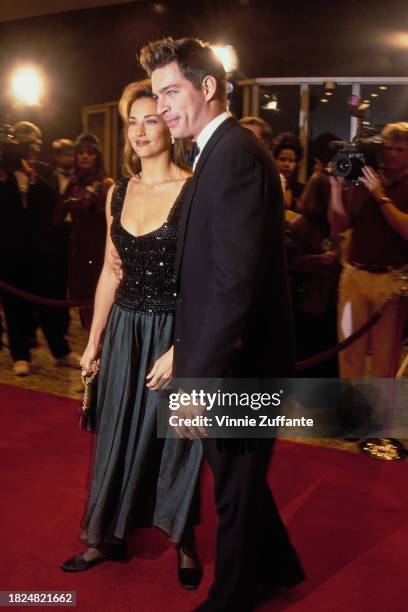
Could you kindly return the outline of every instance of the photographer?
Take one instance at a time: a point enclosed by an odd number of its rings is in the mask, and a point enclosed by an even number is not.
[[[389,377],[395,338],[398,314],[398,301],[388,299],[398,292],[398,280],[395,276],[395,270],[408,264],[408,123],[387,124],[382,132],[383,144],[383,168],[378,174],[368,166],[363,166],[363,175],[357,185],[346,184],[342,178],[330,177],[331,193],[330,221],[333,235],[351,228],[352,232],[346,260],[340,281],[338,311],[338,328],[339,340],[347,338],[388,302],[380,319],[371,330],[371,340],[367,333],[340,354],[340,376],[347,378],[363,378],[365,369],[365,359],[370,347],[372,351],[372,376],[378,378]]]
[[[59,297],[55,291],[58,284],[59,272],[55,257],[56,241],[55,230],[52,223],[52,216],[56,201],[57,195],[51,184],[51,170],[48,165],[38,161],[37,157],[40,149],[41,139],[41,132],[37,126],[27,121],[20,121],[13,127],[12,138],[2,145],[3,162],[1,171],[0,196],[2,215],[2,225],[0,255],[0,278],[15,287],[38,295],[55,299]],[[6,318],[11,355],[14,361],[13,370],[16,375],[22,376],[30,374],[30,338],[33,328],[33,315],[34,309],[41,327],[54,357],[56,365],[78,366],[76,358],[71,352],[64,335],[66,329],[67,311],[63,309],[53,308],[27,302],[4,291],[3,304]]]

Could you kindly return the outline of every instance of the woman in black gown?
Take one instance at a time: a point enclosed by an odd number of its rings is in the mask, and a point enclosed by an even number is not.
[[[176,149],[181,150],[182,143],[172,144],[169,130],[161,117],[157,115],[149,80],[129,85],[124,91],[119,106],[125,129],[125,166],[129,175],[118,180],[108,193],[106,211],[108,229],[104,265],[96,291],[94,315],[88,344],[81,360],[83,369],[91,370],[100,355],[100,369],[98,377],[98,439],[92,478],[81,539],[89,545],[85,552],[64,562],[60,568],[65,571],[83,571],[104,560],[123,560],[126,556],[126,537],[138,526],[156,525],[166,531],[171,541],[179,545],[179,578],[185,588],[196,588],[201,577],[201,571],[193,549],[192,507],[201,461],[201,440],[158,439],[156,435],[158,392],[162,380],[171,378],[173,353],[172,340],[176,297],[174,271],[177,228],[189,171],[177,155]],[[122,260],[123,278],[119,284],[113,272],[112,251],[115,246]]]

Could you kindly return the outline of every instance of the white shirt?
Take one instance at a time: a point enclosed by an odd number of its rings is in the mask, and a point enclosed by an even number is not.
[[[216,130],[225,120],[231,116],[231,113],[225,111],[216,117],[207,124],[202,130],[197,137],[196,143],[199,148],[199,152],[195,158],[193,166],[193,171],[194,171],[202,151],[205,146],[213,134]]]

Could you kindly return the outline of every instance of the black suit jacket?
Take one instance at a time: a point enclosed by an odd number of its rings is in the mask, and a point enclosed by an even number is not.
[[[17,183],[13,173],[10,173],[5,180],[0,181],[0,207],[1,212],[0,233],[0,248],[3,253],[6,250],[22,250],[27,247],[28,233],[28,225],[27,212],[23,207],[20,194]]]
[[[0,182],[1,225],[0,236],[0,249],[32,249],[39,252],[53,254],[56,248],[56,234],[52,219],[53,211],[57,201],[58,193],[53,190],[51,182],[52,174],[49,166],[41,162],[36,163],[37,180],[34,185],[30,185],[28,190],[26,208],[23,207],[23,202],[14,173],[10,172],[6,180]]]
[[[55,190],[52,180],[52,170],[50,166],[42,162],[37,161],[35,167],[37,175],[36,183],[29,188],[28,197],[28,213],[30,225],[31,237],[31,247],[36,251],[44,253],[54,254],[58,248],[57,237],[53,221],[54,210],[56,206],[58,198],[58,190]]]
[[[258,377],[282,377],[292,375],[294,358],[291,317],[284,246],[283,202],[280,179],[271,156],[262,144],[231,117],[220,125],[202,151],[192,179],[187,189],[180,225],[176,265],[178,284],[178,300],[175,331],[175,378]]]

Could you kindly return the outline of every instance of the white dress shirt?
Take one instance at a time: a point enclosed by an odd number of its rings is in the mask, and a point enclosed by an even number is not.
[[[231,116],[231,113],[226,111],[217,116],[206,125],[202,130],[197,137],[196,142],[200,152],[196,155],[193,166],[193,172],[197,164],[199,158],[203,149],[213,134],[216,130],[225,120]]]

